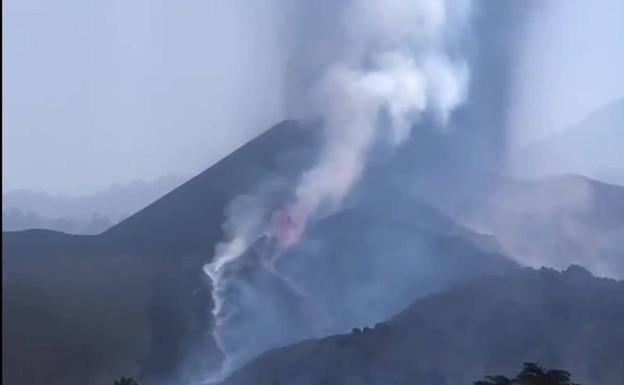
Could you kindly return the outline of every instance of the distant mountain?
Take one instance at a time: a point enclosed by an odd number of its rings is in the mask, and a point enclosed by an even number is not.
[[[516,174],[526,177],[535,177],[569,173],[578,174],[609,183],[624,185],[624,123],[624,98],[615,101],[596,111],[576,125],[543,140],[526,146],[511,154],[512,169]]]
[[[494,178],[488,194],[480,198],[482,202],[466,222],[495,236],[501,246],[504,253],[522,263],[537,267],[549,266],[561,269],[571,264],[579,264],[591,270],[594,274],[622,279],[624,275],[624,187],[604,183],[576,175],[563,175],[528,181],[520,181],[503,178]]]
[[[319,339],[313,339],[265,353],[225,380],[222,385],[268,385],[277,384],[300,385],[327,384],[423,384],[436,385],[469,384],[491,373],[512,374],[522,362],[535,361],[549,367],[565,368],[573,373],[575,380],[583,384],[612,385],[620,382],[624,375],[624,364],[621,353],[624,349],[624,282],[592,277],[584,268],[574,266],[561,273],[546,269],[537,270],[525,269],[504,274],[484,276],[417,301],[396,316],[371,328],[355,329],[350,333]]]
[[[50,218],[41,216],[34,212],[30,211],[24,212],[21,210],[14,208],[2,212],[2,225],[3,231],[18,231],[32,229],[45,229],[72,234],[97,234],[106,230],[112,226],[113,222],[107,217],[96,214],[93,214],[91,218],[87,219],[80,219],[66,216],[58,218]]]
[[[116,184],[105,190],[88,195],[70,196],[25,190],[14,190],[3,194],[2,204],[3,214],[3,231],[15,231],[31,229],[46,229],[77,234],[97,234],[109,228],[115,223],[138,211],[179,185],[188,178],[182,176],[171,174],[149,182],[137,180],[127,184]]]

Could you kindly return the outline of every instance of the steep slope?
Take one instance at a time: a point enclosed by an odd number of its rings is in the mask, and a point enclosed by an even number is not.
[[[293,122],[284,122],[252,141],[204,172],[105,233],[95,236],[74,236],[46,231],[3,232],[3,381],[12,384],[40,383],[61,384],[80,382],[108,385],[114,377],[124,374],[139,374],[146,383],[173,378],[200,378],[222,358],[211,337],[210,288],[200,268],[211,258],[216,243],[223,238],[222,222],[229,203],[235,196],[252,192],[269,180],[271,189],[296,176],[315,157],[314,132]],[[288,253],[277,266],[281,272],[287,274],[318,302],[329,320],[313,330],[316,335],[340,332],[353,325],[370,324],[394,313],[416,298],[485,272],[514,270],[515,265],[503,257],[495,239],[461,226],[397,186],[378,184],[375,194],[357,193],[346,209],[313,225],[303,242]],[[289,328],[297,329],[297,320],[291,320],[278,332],[263,331],[265,338],[255,348],[257,352],[305,337],[306,330],[283,334]],[[612,214],[616,224],[622,217],[610,202],[598,212]],[[280,285],[270,284],[270,290],[278,298],[289,298]],[[372,182],[365,180],[366,192]]]
[[[216,243],[223,238],[222,222],[230,200],[261,188],[275,189],[278,198],[290,181],[315,158],[314,131],[293,122],[284,122],[247,144],[201,174],[108,231],[96,236],[74,236],[46,231],[3,232],[3,381],[12,384],[40,383],[61,384],[80,382],[107,384],[118,375],[138,374],[146,383],[167,382],[169,378],[200,378],[222,358],[211,337],[211,289],[201,268],[211,258]],[[299,285],[320,308],[315,315],[303,306],[304,318],[313,320],[310,328],[301,326],[296,318],[290,319],[286,310],[280,320],[281,330],[258,330],[253,315],[245,321],[251,325],[244,335],[257,342],[253,354],[310,336],[341,332],[354,325],[369,325],[399,311],[414,299],[483,273],[513,271],[517,266],[503,257],[495,239],[461,226],[398,185],[387,185],[371,179],[362,181],[364,187],[347,204],[347,208],[312,225],[304,240],[282,257],[276,268]],[[297,296],[292,296],[281,282],[260,277],[257,281],[276,304],[292,310],[302,306]],[[613,215],[606,229],[624,217],[611,202],[589,208],[586,217]],[[618,191],[599,196],[617,200]],[[371,184],[378,184],[375,193],[367,193]]]
[[[486,251],[461,235],[471,233],[431,207],[413,200],[410,206],[397,211],[390,204],[385,207],[372,207],[369,202],[362,202],[321,220],[312,226],[300,242],[281,256],[275,269],[263,269],[264,250],[270,247],[269,241],[260,242],[228,272],[228,288],[226,296],[229,318],[222,334],[231,352],[235,353],[238,362],[247,360],[266,350],[308,338],[344,332],[355,326],[369,325],[386,319],[404,308],[415,299],[485,273],[505,272],[519,268],[517,264],[498,253]]]
[[[222,228],[224,210],[233,198],[239,195],[251,193],[262,183],[279,181],[283,183],[289,178],[296,176],[315,156],[317,138],[314,130],[292,121],[286,121],[272,128],[228,156],[202,173],[144,209],[102,234],[102,239],[118,247],[138,252],[162,255],[191,253],[211,247],[222,238]]]
[[[319,303],[325,306],[325,313],[332,317],[330,332],[342,332],[353,326],[370,324],[384,320],[396,313],[417,298],[442,289],[453,283],[459,282],[487,272],[503,272],[518,268],[515,263],[499,253],[484,250],[464,235],[469,233],[475,239],[479,236],[466,230],[429,206],[413,201],[411,209],[399,212],[387,211],[382,213],[376,208],[365,205],[353,207],[323,220],[311,229],[302,242],[284,256],[278,268],[287,274]]]
[[[43,230],[3,233],[3,382],[13,384],[39,383],[60,384],[73,383],[108,384],[114,377],[124,374],[140,375],[145,382],[201,376],[221,359],[210,334],[212,322],[210,288],[201,267],[211,258],[216,243],[223,238],[222,222],[229,203],[235,197],[263,188],[276,189],[278,198],[287,183],[315,157],[315,132],[294,122],[283,122],[245,145],[204,172],[106,232],[95,236],[75,236]],[[395,203],[382,205],[376,200],[360,199],[353,203],[353,208],[323,220],[312,227],[308,238],[278,267],[301,282],[325,304],[335,320],[320,333],[343,330],[353,323],[361,324],[394,312],[414,297],[489,269],[508,268],[514,266],[499,255],[483,252],[466,240],[482,238],[411,197],[388,193],[385,198]],[[384,305],[377,295],[375,307],[364,313],[343,314],[335,311],[341,304],[329,301],[322,272],[327,272],[336,289],[346,296],[363,288],[371,263],[380,264],[385,251],[377,247],[361,251],[362,228],[381,244],[407,244],[405,249],[396,248],[390,256],[396,267],[402,257],[413,259],[410,269],[379,269],[370,285],[395,278],[400,282],[396,299]],[[259,351],[267,350],[276,340],[269,340],[258,346]],[[422,274],[417,282],[409,283],[416,268]],[[301,268],[312,270],[320,266],[319,274],[303,274]],[[311,253],[309,246],[326,242],[323,248]],[[288,338],[300,339],[306,335],[298,331]],[[277,298],[288,298],[287,293],[275,293]],[[374,300],[364,294],[358,301]],[[270,290],[281,290],[277,284]]]
[[[536,270],[526,269],[505,274],[485,276],[418,301],[393,318],[372,328],[317,340],[310,340],[266,353],[244,367],[225,381],[223,385],[286,384],[292,385],[333,384],[405,384],[424,383],[433,385],[468,384],[490,373],[512,373],[523,361],[537,361],[547,366],[567,368],[578,382],[597,385],[611,385],[619,382],[624,374],[622,355],[624,351],[624,282],[596,278],[580,267],[572,267],[562,273],[546,269]]]
[[[295,174],[297,169],[303,167],[314,148],[310,131],[290,120],[274,127],[153,204],[102,234],[95,236],[75,236],[43,230],[3,233],[3,383],[16,384],[38,383],[61,384],[74,383],[109,384],[116,375],[136,373],[138,366],[148,376],[172,375],[189,354],[198,349],[205,353],[207,363],[220,359],[209,338],[196,338],[210,330],[209,309],[211,305],[206,285],[202,280],[201,265],[211,257],[214,245],[222,236],[221,224],[227,203],[237,195],[247,193],[263,180],[281,180]]]

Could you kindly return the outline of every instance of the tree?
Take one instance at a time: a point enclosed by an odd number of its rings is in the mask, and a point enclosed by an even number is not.
[[[474,385],[580,385],[572,382],[570,373],[566,371],[557,369],[547,370],[535,363],[529,362],[524,363],[522,371],[514,378],[509,378],[502,376],[488,376],[483,380],[474,382]]]

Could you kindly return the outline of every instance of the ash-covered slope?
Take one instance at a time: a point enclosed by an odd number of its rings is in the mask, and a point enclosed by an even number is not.
[[[375,208],[370,201],[363,201],[317,222],[310,228],[300,242],[280,256],[274,268],[264,269],[259,256],[267,242],[259,242],[232,267],[238,273],[228,272],[228,292],[225,299],[230,317],[221,331],[229,351],[236,356],[238,365],[271,348],[282,346],[307,338],[325,336],[382,321],[402,310],[415,299],[483,274],[508,272],[519,268],[516,263],[497,252],[480,247],[476,241],[486,244],[489,238],[469,231],[431,207],[413,199],[400,202],[402,194],[395,192],[387,195],[395,203]]]
[[[312,132],[292,121],[285,121],[246,144],[204,172],[108,231],[96,236],[76,236],[42,230],[3,233],[3,383],[18,384],[42,383],[55,384],[81,383],[108,384],[121,374],[136,374],[138,368],[149,377],[174,375],[183,361],[196,350],[202,351],[208,362],[220,359],[209,337],[211,304],[207,287],[202,280],[201,265],[211,258],[215,243],[222,238],[222,223],[227,203],[235,197],[248,192],[264,180],[286,180],[304,166],[314,150]]]
[[[140,252],[160,255],[201,252],[222,239],[223,212],[229,203],[239,195],[252,193],[260,184],[270,182],[287,184],[288,179],[296,176],[312,161],[316,151],[317,132],[294,121],[285,121],[273,127],[178,188],[144,209],[102,234],[102,239],[118,247]]]
[[[98,236],[69,236],[47,231],[3,232],[3,249],[10,253],[21,253],[36,259],[43,249],[47,255],[66,254],[86,246],[93,251],[131,253],[172,258],[176,255],[203,252],[207,245],[213,245],[222,238],[223,212],[228,203],[238,195],[248,193],[265,180],[285,180],[303,169],[315,151],[315,138],[313,130],[307,130],[294,121],[285,121],[268,130],[203,172],[145,208]]]
[[[560,367],[571,371],[578,382],[596,385],[610,385],[619,383],[624,375],[624,328],[624,282],[592,277],[585,269],[573,266],[561,273],[549,269],[533,270],[528,268],[501,275],[487,275],[417,301],[395,317],[370,329],[356,330],[348,334],[306,341],[263,354],[224,381],[224,385],[284,384],[293,385],[332,384],[409,384],[420,383],[434,385],[468,384],[490,373],[511,374],[523,361],[537,361],[549,367]]]
[[[42,383],[55,384],[79,383],[105,384],[122,374],[140,375],[146,383],[201,374],[221,360],[211,335],[212,326],[210,288],[201,267],[212,257],[216,243],[222,240],[224,213],[230,201],[239,195],[251,193],[264,185],[284,187],[315,157],[315,132],[290,121],[277,125],[199,175],[103,234],[95,236],[75,236],[47,231],[3,232],[3,382],[14,384]],[[344,330],[353,322],[359,324],[395,311],[413,298],[488,269],[513,265],[499,255],[482,251],[465,239],[482,239],[479,235],[463,229],[437,211],[398,191],[395,196],[388,192],[386,205],[376,200],[357,199],[352,209],[322,220],[311,228],[310,235],[278,267],[298,281],[328,308],[334,320],[319,333]],[[331,285],[345,300],[376,301],[376,305],[365,312],[342,313],[334,311],[342,304],[330,300],[326,289]],[[393,280],[398,283],[396,300],[382,304],[372,285],[363,290],[369,277],[371,285]],[[292,298],[276,280],[272,282],[272,298]],[[279,334],[256,347],[261,352],[282,340],[285,335]],[[381,246],[361,250],[361,237],[369,235]],[[287,342],[306,337],[305,331],[297,331],[288,335]],[[379,268],[387,251],[393,268]],[[400,269],[401,257],[411,261],[410,268]],[[416,281],[407,273],[416,271],[420,274]],[[325,244],[321,249],[311,250],[313,244]],[[288,327],[296,325],[296,321],[287,321]],[[394,208],[390,201],[402,204]]]
[[[267,182],[283,187],[315,158],[315,132],[290,121],[275,126],[196,177],[103,234],[95,236],[75,236],[47,231],[3,232],[3,382],[13,384],[47,383],[52,384],[80,383],[107,384],[120,375],[139,375],[145,383],[166,382],[170,379],[200,378],[223,358],[212,341],[211,293],[201,266],[211,259],[216,243],[223,239],[222,225],[227,204],[238,195],[250,193]],[[310,336],[341,332],[353,326],[372,324],[398,311],[416,298],[486,272],[515,270],[515,264],[502,256],[495,240],[461,226],[398,185],[385,184],[367,175],[359,192],[347,203],[347,208],[312,225],[304,240],[281,259],[276,268],[297,283],[324,315],[312,312],[278,280],[261,274],[258,278],[275,308],[303,309],[301,318],[287,318],[288,311],[276,312],[272,319],[279,318],[282,330],[264,329],[261,340],[253,327],[246,331],[249,340],[258,341],[252,352],[256,353]],[[301,325],[300,319],[312,319],[312,325]],[[377,166],[383,174],[383,163]]]
[[[477,245],[476,240],[480,240],[484,243],[489,239],[466,230],[428,205],[413,201],[411,207],[398,212],[387,208],[383,214],[376,208],[366,205],[352,207],[325,219],[313,227],[302,241],[282,258],[278,268],[287,274],[318,302],[324,305],[326,314],[331,318],[329,331],[334,333],[349,330],[354,326],[363,326],[384,320],[401,310],[415,299],[444,288],[450,284],[460,282],[485,273],[509,271],[518,268],[517,264],[494,250],[487,250]]]

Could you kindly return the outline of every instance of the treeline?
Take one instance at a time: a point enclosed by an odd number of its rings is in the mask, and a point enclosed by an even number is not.
[[[483,380],[474,382],[474,385],[579,385],[581,384],[574,383],[569,372],[557,369],[546,369],[536,363],[528,362],[523,364],[523,369],[515,377],[510,378],[500,375],[494,375],[488,376]]]
[[[89,218],[82,219],[68,216],[57,218],[49,218],[38,214],[32,211],[25,212],[19,209],[14,208],[7,210],[3,210],[2,217],[2,231],[18,231],[32,229],[45,229],[74,234],[97,234],[106,230],[114,224],[109,218],[95,213]]]
[[[501,375],[488,375],[485,379],[474,382],[474,385],[581,385],[574,383],[569,372],[557,369],[546,369],[536,363],[528,362],[523,364],[523,369],[515,377],[511,378]],[[113,383],[116,385],[140,385],[135,379],[128,377],[123,377]]]

